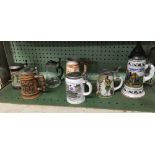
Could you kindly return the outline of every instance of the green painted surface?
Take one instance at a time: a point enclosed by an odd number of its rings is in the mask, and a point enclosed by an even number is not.
[[[85,102],[79,105],[72,105],[66,102],[65,86],[64,82],[59,88],[54,89],[50,92],[42,93],[39,98],[31,100],[26,100],[22,99],[20,92],[20,90],[13,89],[10,85],[6,86],[0,93],[0,102],[9,103],[27,104],[46,105],[75,107],[84,107],[108,109],[119,109],[123,110],[140,111],[151,112],[155,112],[155,87],[153,88],[152,88],[148,86],[145,87],[146,94],[144,98],[138,99],[129,99],[123,96],[120,91],[116,92],[114,96],[111,98],[106,98],[102,99],[97,97],[95,93],[95,88],[91,95],[87,97]]]
[[[115,42],[117,41],[112,42],[108,41],[109,42],[101,41],[96,42],[90,41],[91,42],[85,41],[86,42],[78,41],[80,42],[67,41],[49,42],[51,41],[37,42],[32,42],[12,41],[14,42],[9,42],[5,44],[6,46],[6,53],[9,61],[12,61],[12,57],[14,62],[23,63],[27,60],[29,65],[38,67],[40,71],[45,71],[45,66],[46,62],[52,59],[53,60],[60,58],[62,59],[62,63],[63,67],[65,67],[66,61],[67,58],[71,58],[73,57],[86,59],[88,62],[88,68],[89,72],[97,72],[103,68],[115,68],[118,66],[122,66],[122,68],[126,68],[126,65],[128,58],[129,53],[132,51],[135,46],[135,42],[125,41],[127,42]],[[155,43],[151,42],[143,42],[143,46],[146,52],[150,51],[149,50]]]

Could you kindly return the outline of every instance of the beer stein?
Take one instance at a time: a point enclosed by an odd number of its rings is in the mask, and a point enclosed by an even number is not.
[[[85,62],[80,59],[69,58],[67,59],[66,68],[66,74],[74,72],[80,72],[83,74],[81,75],[85,75],[87,71],[87,66]],[[83,67],[83,71],[81,72],[80,70],[80,66],[82,63]]]
[[[43,73],[44,76],[46,81],[47,88],[54,88],[58,87],[61,83],[61,79],[63,75],[63,71],[64,73],[63,69],[60,64],[60,60],[59,58],[59,62],[58,62],[51,60],[46,63],[46,72]]]
[[[29,70],[25,70],[27,71],[22,72],[20,76],[21,86],[21,93],[23,98],[26,99],[34,99],[38,97],[39,97],[41,91],[43,91],[44,93],[45,89],[45,80],[43,75],[36,75],[33,71]]]
[[[122,77],[117,76],[117,77],[114,78],[114,71],[107,70],[103,70],[103,71],[99,76],[97,82],[97,90],[96,94],[100,97],[104,98],[107,97],[111,97],[113,96],[115,91],[121,88],[123,84],[123,80]],[[121,83],[116,87],[114,87],[114,83],[117,78],[117,83],[119,79],[119,83]]]
[[[146,56],[144,51],[140,43],[138,41],[137,45],[131,53],[128,60],[126,76],[123,89],[122,90],[122,94],[127,97],[132,98],[140,98],[144,96],[145,94],[145,92],[143,88],[143,83],[149,80],[154,76],[155,68],[152,64],[147,64],[146,61]],[[145,75],[145,70],[149,68],[150,68],[148,75]]]
[[[85,96],[90,95],[92,91],[92,86],[90,82],[84,80],[83,77],[82,77],[80,72],[75,72],[71,73],[68,73],[66,77],[66,88],[67,102],[71,104],[80,104],[84,102],[85,100]],[[85,92],[84,88],[84,84],[88,85],[89,89],[89,91],[87,92]]]
[[[17,63],[15,64],[14,64],[9,67],[11,75],[11,83],[13,88],[17,88],[17,89],[21,88],[20,77],[21,72],[23,71],[24,65],[25,64],[21,64]]]

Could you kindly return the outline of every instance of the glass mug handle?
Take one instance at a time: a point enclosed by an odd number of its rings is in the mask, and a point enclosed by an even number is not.
[[[40,82],[41,86],[42,87],[37,89],[40,90],[44,92],[46,91],[46,83],[45,79],[43,75],[36,75],[35,78],[37,78]]]
[[[122,77],[118,77],[120,80],[120,84],[116,87],[114,87],[114,91],[115,91],[121,88],[123,84],[123,78]]]
[[[62,67],[60,66],[56,68],[57,74],[60,74],[57,76],[61,79],[63,75],[64,71]]]
[[[89,89],[89,91],[88,92],[84,92],[83,95],[86,96],[90,95],[92,92],[92,84],[89,82],[84,80],[83,83],[84,84],[88,85]]]
[[[145,71],[150,65],[150,72],[148,76],[144,76],[143,82],[145,82],[151,79],[151,77],[152,79],[155,73],[155,68],[153,64],[146,64],[145,67]]]

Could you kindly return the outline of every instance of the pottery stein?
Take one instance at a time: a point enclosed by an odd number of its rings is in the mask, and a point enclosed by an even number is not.
[[[84,102],[85,100],[85,96],[90,95],[92,91],[92,86],[90,82],[84,80],[83,77],[82,77],[80,72],[75,72],[67,74],[66,79],[66,88],[67,102],[71,104],[80,104]],[[87,92],[85,92],[84,88],[84,84],[88,85],[89,89],[89,91]]]
[[[85,73],[86,75],[87,70],[87,66],[85,62],[80,59],[69,58],[67,59],[66,68],[66,74],[74,72],[81,72],[83,76]],[[80,71],[81,65],[83,65],[83,71]]]
[[[132,98],[140,98],[144,96],[145,94],[145,92],[143,88],[143,83],[149,80],[154,76],[155,68],[152,64],[147,64],[146,61],[146,56],[144,51],[140,43],[137,43],[137,45],[131,53],[129,57],[129,58],[127,66],[126,76],[123,89],[122,90],[122,94],[127,97]],[[146,76],[145,71],[149,68],[150,68],[149,72]]]
[[[123,84],[123,80],[122,78],[118,76],[117,78],[117,82],[119,79],[119,85],[116,87],[114,87],[115,78],[114,77],[114,72],[112,71],[104,70],[99,76],[97,82],[97,90],[96,94],[100,97],[104,98],[107,97],[111,97],[113,96],[115,91],[121,88]]]
[[[41,91],[43,91],[44,93],[45,89],[45,80],[43,75],[35,75],[34,72],[33,73],[30,69],[29,71],[25,71],[21,73],[20,77],[21,85],[21,93],[23,98],[26,99],[33,99],[39,97]]]

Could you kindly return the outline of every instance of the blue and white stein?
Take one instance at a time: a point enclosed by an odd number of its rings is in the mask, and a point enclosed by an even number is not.
[[[145,92],[143,88],[143,84],[147,81],[151,79],[154,75],[155,69],[154,65],[150,64],[146,64],[146,57],[140,54],[142,53],[139,52],[143,52],[143,51],[142,47],[139,47],[139,44],[133,51],[130,56],[128,61],[127,68],[126,76],[123,89],[122,90],[122,94],[127,97],[132,98],[140,98],[144,96],[145,94]],[[145,73],[146,69],[147,69],[150,68],[149,74],[146,77]]]

